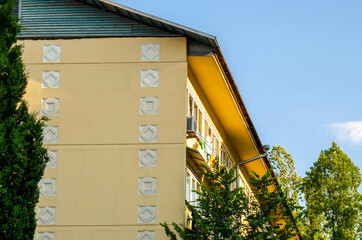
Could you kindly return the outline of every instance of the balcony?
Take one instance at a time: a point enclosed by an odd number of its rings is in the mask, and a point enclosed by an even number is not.
[[[231,159],[224,146],[219,140],[214,139],[208,135],[204,139],[201,135],[199,131],[198,125],[194,117],[187,117],[186,147],[188,155],[197,163],[203,163],[210,167],[216,162],[214,161],[219,161],[219,164],[228,166],[230,169],[232,165]]]

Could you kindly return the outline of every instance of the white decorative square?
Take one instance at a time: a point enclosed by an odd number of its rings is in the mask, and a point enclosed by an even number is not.
[[[43,62],[60,62],[61,60],[61,46],[59,45],[44,45],[43,48]]]
[[[158,87],[159,85],[159,71],[157,70],[141,70],[141,87]]]
[[[140,114],[158,114],[158,97],[141,97],[140,102]]]
[[[41,103],[41,115],[46,116],[57,116],[59,113],[59,99],[57,98],[42,98]]]
[[[156,221],[156,206],[139,206],[138,209],[138,223],[155,223]]]
[[[56,196],[56,179],[41,179],[39,183],[39,188],[40,196]]]
[[[158,125],[141,125],[140,128],[140,136],[139,141],[142,142],[157,142],[158,140]]]
[[[155,231],[138,231],[137,234],[137,240],[153,240],[157,239],[155,237],[155,234],[156,236]]]
[[[149,43],[147,44],[142,44],[142,55],[141,60],[144,61],[159,61],[159,58],[160,44],[154,43]]]
[[[147,149],[142,149],[144,150],[139,150],[139,167],[157,167],[157,150]]]
[[[49,161],[46,166],[46,168],[56,168],[57,166],[57,157],[58,153],[59,152],[55,151],[48,150]]]
[[[37,235],[37,240],[55,240],[55,233],[53,232],[38,232]]]
[[[46,126],[44,127],[43,128],[43,142],[46,144],[58,143],[58,127],[56,126]]]
[[[138,195],[156,195],[157,189],[157,178],[154,177],[150,178],[141,177],[140,179],[139,177],[139,184]]]
[[[38,210],[38,224],[55,224],[56,222],[56,208],[54,207],[39,207]]]
[[[60,71],[43,71],[42,76],[42,88],[59,88],[60,86]]]

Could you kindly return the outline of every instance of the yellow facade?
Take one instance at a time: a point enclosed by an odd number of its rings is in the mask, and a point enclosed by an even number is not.
[[[56,193],[41,196],[37,209],[39,218],[46,219],[37,228],[38,234],[54,233],[57,240],[139,239],[138,234],[149,233],[161,240],[166,238],[159,223],[163,221],[185,223],[185,185],[187,170],[197,176],[197,161],[192,155],[192,150],[198,150],[202,161],[207,161],[205,151],[201,149],[196,138],[186,138],[186,116],[190,116],[189,95],[192,94],[219,145],[225,149],[234,167],[241,161],[259,154],[251,133],[240,110],[214,57],[187,57],[187,43],[184,37],[176,38],[104,38],[53,40],[26,40],[20,41],[24,46],[24,59],[29,75],[29,81],[26,98],[32,110],[50,118],[46,125],[57,128],[57,141],[44,144],[48,149],[57,155],[57,166],[45,170],[44,179],[51,179],[56,182]],[[151,150],[157,154],[157,163],[151,167],[140,166],[140,153],[146,150]],[[158,71],[158,86],[148,87],[142,85],[142,71]],[[150,61],[143,59],[142,47],[155,43],[159,48],[158,59]],[[146,97],[157,98],[157,113],[142,113],[142,99]],[[141,140],[141,126],[157,126],[156,139]],[[155,183],[153,194],[140,193],[141,184],[150,184],[142,182],[143,179],[152,179]],[[46,86],[44,82],[51,71],[58,73],[59,83],[56,87]],[[57,99],[56,113],[48,112],[44,104],[50,99]],[[51,46],[56,46],[58,50],[49,54],[59,54],[54,62],[44,59]],[[246,165],[256,171],[265,172],[266,168],[261,161]],[[142,213],[146,216],[155,214],[145,221],[139,219],[142,206],[150,206],[152,211]],[[242,167],[242,172],[247,173],[249,169]],[[240,177],[246,183],[242,173]],[[215,96],[216,100],[209,97]]]
[[[184,223],[190,227],[185,201],[193,202],[196,197],[191,189],[197,189],[202,180],[199,173],[201,163],[209,164],[217,157],[229,167],[236,167],[239,163],[265,153],[237,89],[224,63],[219,48],[209,54],[192,54],[189,36],[170,37],[131,37],[43,38],[23,38],[18,42],[24,45],[23,58],[29,74],[29,80],[26,97],[31,110],[49,118],[44,129],[44,145],[48,149],[51,160],[40,183],[40,199],[37,209],[38,223],[36,240],[113,240],[126,239],[149,240],[167,240],[163,229],[158,223],[166,222]],[[269,160],[261,158],[240,167],[239,184],[244,187],[248,196],[252,195],[246,179],[251,170],[262,175],[270,168]],[[187,133],[187,118],[197,122],[197,128],[193,134]]]
[[[168,240],[160,223],[182,223],[188,228],[192,228],[191,215],[184,202],[197,205],[197,194],[192,190],[199,190],[203,181],[201,164],[211,165],[215,161],[237,169],[238,178],[233,187],[242,187],[250,199],[253,194],[247,180],[251,170],[262,176],[271,168],[265,149],[260,140],[217,42],[215,37],[124,6],[108,0],[29,0],[17,2],[13,13],[20,19],[21,31],[18,35],[18,43],[24,46],[23,58],[29,79],[25,98],[29,104],[30,110],[48,118],[43,131],[43,142],[50,158],[39,186],[40,199],[36,209],[38,223],[34,240]]]
[[[186,38],[175,38],[114,38],[55,40],[24,40],[24,59],[29,75],[29,81],[26,98],[32,110],[38,112],[42,111],[41,103],[47,99],[58,99],[59,112],[56,116],[49,115],[48,126],[58,127],[58,142],[45,144],[49,150],[57,151],[57,167],[45,169],[44,179],[56,179],[56,196],[41,196],[38,206],[55,208],[55,223],[38,225],[37,232],[55,233],[57,240],[137,239],[137,231],[154,231],[158,239],[166,239],[158,222],[168,221],[183,222],[185,205],[185,177],[186,88],[187,71],[186,48]],[[159,87],[141,87],[141,70],[159,70]],[[158,114],[140,114],[140,102],[142,97],[158,97]],[[157,150],[157,167],[139,167],[140,150]],[[141,54],[142,44],[159,44],[159,59],[155,61],[142,61]],[[143,195],[139,193],[139,178],[156,178],[156,195]],[[60,71],[60,88],[44,88],[42,82],[46,71]],[[149,223],[141,223],[138,219],[138,206],[155,206],[156,218]],[[44,46],[61,46],[61,58],[59,62],[43,62]],[[140,140],[140,127],[147,125],[157,126],[157,139],[150,142]]]

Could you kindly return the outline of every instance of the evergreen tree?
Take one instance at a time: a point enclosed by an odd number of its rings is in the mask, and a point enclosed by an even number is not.
[[[342,150],[341,150],[334,141],[329,149],[322,151],[318,159],[306,174],[303,183],[303,192],[305,196],[306,206],[305,220],[306,222],[306,230],[302,239],[309,240],[321,239],[342,240],[350,240],[357,239],[360,233],[361,201],[362,199],[358,189],[361,183],[361,175],[359,170]]]
[[[37,120],[36,114],[29,113],[27,105],[23,98],[27,83],[27,78],[21,56],[22,52],[21,46],[16,45],[16,35],[20,30],[16,17],[14,17],[12,11],[16,0],[0,0],[0,239],[7,240],[28,240],[33,239],[36,226],[35,209],[39,196],[38,184],[43,174],[46,163],[48,160],[47,152],[42,146],[42,129],[45,119]]]
[[[271,177],[271,171],[261,178],[254,173],[250,178],[250,182],[252,186],[255,198],[250,200],[245,194],[243,188],[238,188],[232,189],[232,185],[236,180],[234,168],[229,171],[225,166],[219,166],[217,163],[213,171],[204,165],[205,171],[202,173],[207,180],[207,184],[203,182],[201,191],[197,192],[199,196],[198,206],[187,204],[192,213],[193,229],[189,230],[184,227],[173,222],[174,231],[165,223],[161,224],[165,229],[166,235],[172,240],[176,240],[178,235],[182,239],[193,240],[225,239],[234,240],[254,240],[269,239],[274,240],[289,239],[296,235],[295,228],[293,223],[291,214],[285,206],[286,201],[284,196],[282,196],[280,186],[275,187],[275,178]]]

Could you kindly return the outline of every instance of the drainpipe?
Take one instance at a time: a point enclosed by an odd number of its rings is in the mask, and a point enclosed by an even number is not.
[[[240,186],[239,181],[240,175],[239,177],[240,171],[240,166],[251,162],[267,156],[268,154],[269,153],[265,153],[263,154],[258,156],[241,162],[236,165],[236,170],[237,178],[236,187],[239,188]],[[270,146],[268,145],[264,145],[264,148],[267,152],[270,148]]]

